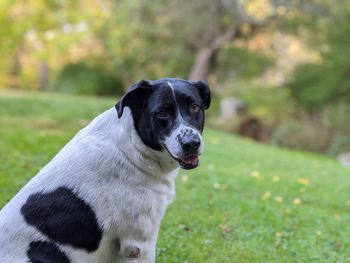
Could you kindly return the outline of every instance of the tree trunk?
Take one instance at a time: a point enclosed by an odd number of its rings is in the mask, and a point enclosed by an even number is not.
[[[210,74],[214,67],[215,61],[216,56],[221,47],[226,43],[235,39],[239,37],[241,25],[245,23],[250,25],[252,28],[252,30],[264,27],[264,26],[270,22],[273,17],[271,16],[264,20],[258,20],[254,18],[247,15],[240,1],[237,0],[230,3],[234,5],[235,15],[235,22],[228,28],[223,32],[220,33],[220,29],[216,22],[222,12],[221,8],[225,9],[225,7],[222,7],[219,1],[215,2],[212,6],[211,19],[212,19],[211,24],[215,27],[210,27],[206,29],[208,34],[213,38],[211,42],[207,47],[201,48],[197,54],[195,61],[192,67],[188,78],[191,80],[198,80],[207,81]],[[220,34],[216,36],[215,34]]]
[[[207,83],[209,75],[213,67],[213,64],[215,60],[216,51],[212,48],[202,48],[204,49],[200,49],[196,57],[194,64],[191,69],[189,76],[189,80],[199,80],[206,81]]]
[[[217,53],[224,43],[231,41],[235,38],[236,34],[236,28],[232,28],[228,30],[223,34],[215,38],[209,46],[201,49],[198,52],[194,63],[191,69],[189,76],[189,80],[200,80],[208,82],[208,78],[213,68],[214,68],[215,60]]]
[[[49,67],[47,62],[45,61],[41,61],[39,65],[39,84],[38,82],[39,90],[41,91],[45,91],[47,89],[49,78]]]
[[[21,51],[17,50],[14,55],[13,59],[13,63],[10,72],[10,79],[9,83],[10,88],[14,89],[18,89],[20,85],[20,76],[22,68],[21,62],[20,59],[20,52]]]

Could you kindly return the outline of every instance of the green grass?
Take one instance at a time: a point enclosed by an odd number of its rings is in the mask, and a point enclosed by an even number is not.
[[[183,171],[177,179],[177,196],[175,202],[170,206],[162,223],[157,249],[157,262],[220,262],[350,262],[350,171],[340,167],[334,160],[321,156],[279,149],[261,145],[207,128],[205,132],[206,149],[199,168],[189,172]],[[97,114],[113,105],[115,100],[111,99],[50,94],[22,93],[0,93],[0,207],[4,205],[28,180],[40,170],[75,133]]]

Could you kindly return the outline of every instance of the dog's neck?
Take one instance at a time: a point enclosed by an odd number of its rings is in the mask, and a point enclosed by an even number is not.
[[[108,136],[109,141],[112,141],[113,143],[135,167],[143,172],[151,174],[153,176],[165,176],[178,170],[179,167],[177,162],[165,151],[158,151],[154,150],[143,143],[135,128],[131,111],[127,106],[124,110],[123,114],[119,119],[115,108],[113,108],[108,110],[96,118],[100,121],[94,121],[89,125],[93,125],[93,130],[104,133],[104,136]]]

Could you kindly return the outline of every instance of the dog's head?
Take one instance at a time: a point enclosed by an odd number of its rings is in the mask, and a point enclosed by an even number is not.
[[[169,155],[178,162],[181,167],[185,169],[191,169],[197,167],[199,163],[198,156],[203,152],[203,142],[201,134],[204,127],[204,110],[208,109],[210,105],[211,99],[209,87],[203,82],[168,78],[152,81],[147,81],[143,80],[134,84],[116,105],[119,119],[122,115],[125,107],[129,107],[132,114],[136,131],[145,145],[155,150],[164,152]]]

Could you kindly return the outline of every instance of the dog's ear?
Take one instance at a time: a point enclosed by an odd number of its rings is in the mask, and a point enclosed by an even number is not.
[[[190,84],[197,88],[197,90],[198,90],[202,100],[202,104],[204,109],[208,109],[210,107],[211,99],[211,95],[209,87],[205,82],[201,81],[189,81]]]
[[[125,95],[119,100],[115,106],[118,114],[119,119],[122,115],[125,107],[128,107],[132,110],[142,108],[145,102],[151,91],[151,85],[149,81],[145,80],[141,80],[141,81],[136,83],[132,85]]]

